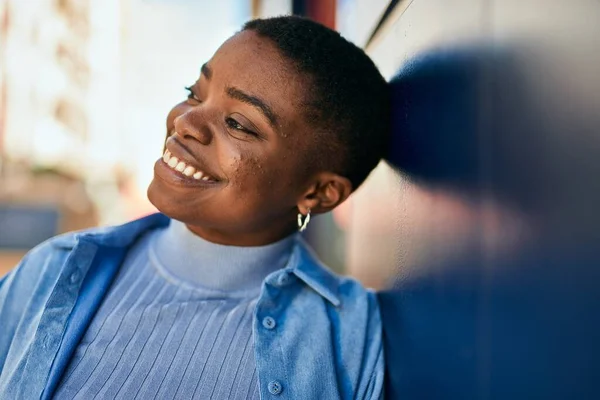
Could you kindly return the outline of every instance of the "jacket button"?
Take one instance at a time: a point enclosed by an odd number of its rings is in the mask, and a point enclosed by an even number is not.
[[[80,272],[76,270],[71,275],[69,279],[71,283],[71,284],[75,284],[79,282],[81,276]]]
[[[278,381],[271,381],[268,385],[268,389],[270,393],[274,395],[278,395],[282,392],[283,388],[280,382]]]
[[[276,324],[275,320],[272,317],[268,316],[262,320],[262,322],[263,326],[267,329],[271,330],[275,328]]]
[[[288,285],[291,281],[291,277],[290,277],[289,273],[285,272],[278,277],[278,281],[277,282],[279,286],[284,286]]]

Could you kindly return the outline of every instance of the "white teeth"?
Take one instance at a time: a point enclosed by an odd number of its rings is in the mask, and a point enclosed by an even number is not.
[[[171,157],[168,162],[168,164],[171,168],[175,168],[178,165],[179,161],[177,157]]]
[[[184,162],[180,162],[176,165],[175,170],[179,172],[183,172],[186,167],[186,164]]]
[[[183,170],[183,174],[189,177],[193,175],[195,171],[195,168],[191,166],[188,166]]]
[[[188,177],[192,177],[197,180],[208,181],[213,181],[212,178],[201,171],[197,171],[193,166],[189,165],[175,157],[167,150],[163,155],[162,159],[169,167],[179,172]]]

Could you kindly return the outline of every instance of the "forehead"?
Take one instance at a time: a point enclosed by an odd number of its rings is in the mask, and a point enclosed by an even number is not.
[[[266,83],[271,79],[285,79],[300,80],[300,74],[295,72],[292,63],[285,58],[270,39],[263,37],[252,31],[246,30],[233,36],[223,43],[210,60],[210,65],[214,68],[219,67],[219,73],[230,79],[244,80],[250,84]]]
[[[252,31],[241,31],[229,39],[219,48],[208,63],[213,73],[212,79],[227,86],[232,86],[265,100],[281,117],[287,119],[301,115],[301,107],[304,102],[308,80],[305,75],[297,71],[292,62],[285,58],[270,39],[263,37]]]

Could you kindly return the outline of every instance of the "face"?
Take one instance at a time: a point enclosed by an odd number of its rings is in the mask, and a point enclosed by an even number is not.
[[[243,31],[225,42],[210,60],[202,67],[200,76],[189,88],[189,97],[172,109],[167,118],[166,154],[154,164],[154,178],[148,190],[149,199],[162,213],[187,224],[190,229],[205,239],[218,243],[237,245],[261,245],[277,240],[296,230],[296,216],[314,183],[314,174],[303,164],[303,156],[311,147],[311,129],[301,112],[305,94],[303,90],[309,83],[305,76],[297,73],[289,62],[281,56],[273,43],[251,31]]]

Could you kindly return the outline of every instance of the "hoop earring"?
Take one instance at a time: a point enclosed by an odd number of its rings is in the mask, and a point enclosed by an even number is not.
[[[299,232],[303,232],[307,227],[310,220],[311,213],[310,209],[307,209],[307,213],[303,222],[303,215],[302,213],[298,213],[297,219],[298,227]]]

